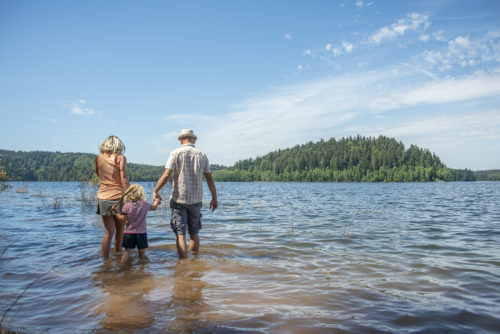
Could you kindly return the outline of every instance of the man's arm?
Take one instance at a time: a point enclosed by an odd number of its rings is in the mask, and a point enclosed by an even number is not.
[[[162,199],[161,197],[158,193],[165,185],[170,177],[172,173],[172,170],[168,168],[165,168],[164,172],[158,181],[153,192],[153,199],[155,200],[159,200],[161,203]]]
[[[212,212],[216,210],[218,207],[218,202],[217,198],[216,187],[211,174],[212,173],[206,172],[204,175],[206,179],[207,184],[212,196],[212,199],[210,203],[210,208]]]

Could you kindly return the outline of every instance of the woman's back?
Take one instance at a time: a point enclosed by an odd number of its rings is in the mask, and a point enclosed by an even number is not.
[[[122,179],[123,175],[121,175],[120,170],[121,164],[125,164],[125,158],[123,155],[114,153],[102,153],[96,157],[96,171],[101,182],[97,197],[100,199],[116,199],[121,196],[123,189],[122,181],[129,182],[124,174],[125,180]]]

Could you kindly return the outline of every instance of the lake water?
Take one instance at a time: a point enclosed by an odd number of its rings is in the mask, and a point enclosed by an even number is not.
[[[116,254],[108,262],[101,259],[99,250],[104,228],[94,209],[82,203],[82,192],[86,197],[90,190],[77,183],[10,183],[11,188],[0,194],[0,218],[3,234],[0,250],[0,304],[1,328],[30,333],[175,333],[179,332],[210,333],[374,333],[383,332],[440,333],[444,332],[491,333],[500,332],[500,182],[475,182],[471,183],[388,183],[374,184],[352,183],[217,183],[221,208],[212,213],[204,206],[200,254],[181,261],[177,259],[174,236],[169,227],[170,210],[164,207],[148,216],[149,260],[142,264],[134,252],[131,264],[122,267]],[[154,183],[144,183],[150,199]]]

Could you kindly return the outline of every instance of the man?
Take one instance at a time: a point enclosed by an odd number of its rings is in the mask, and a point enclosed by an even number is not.
[[[173,172],[173,187],[170,204],[172,211],[171,225],[172,229],[176,235],[176,243],[178,254],[181,259],[187,257],[186,240],[186,230],[189,232],[190,238],[189,248],[191,252],[198,253],[200,243],[198,233],[201,228],[201,209],[203,197],[203,189],[202,180],[204,175],[212,197],[210,204],[211,211],[216,210],[218,206],[216,188],[211,173],[208,160],[205,154],[194,147],[197,137],[192,130],[183,129],[178,138],[181,143],[181,147],[172,151],[165,166],[164,172],[158,181],[153,193],[153,200],[163,200],[158,193],[168,180]]]

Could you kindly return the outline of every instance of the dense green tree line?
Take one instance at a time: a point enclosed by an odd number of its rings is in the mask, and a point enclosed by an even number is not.
[[[356,136],[337,140],[333,138],[327,141],[312,142],[273,152],[261,157],[239,161],[231,167],[211,165],[215,181],[292,181],[325,182],[407,182],[500,180],[500,170],[474,172],[467,169],[463,170],[451,169],[445,166],[435,154],[412,145],[406,150],[403,144],[392,138],[381,136],[377,138]],[[70,153],[35,151],[28,152],[0,150],[1,163],[0,168],[2,180],[35,181],[79,181],[92,179],[94,175],[95,154],[83,153]],[[131,182],[144,181],[157,181],[165,167],[131,163],[127,163],[127,172]]]
[[[5,182],[5,181],[9,181],[9,177],[8,177],[4,167],[3,164],[1,154],[0,157],[0,192],[1,192],[8,188],[8,186]]]
[[[392,138],[382,136],[375,138],[358,136],[339,139],[333,138],[327,141],[312,142],[273,152],[261,157],[239,161],[230,168],[214,171],[214,179],[221,181],[260,181],[357,182],[417,182],[465,180],[468,173],[455,170],[451,170],[443,164],[437,156],[426,150],[413,145],[406,149],[403,144]]]
[[[75,181],[88,180],[92,178],[95,172],[95,154],[83,153],[69,153],[53,152],[35,151],[29,152],[0,150],[0,155],[2,159],[6,174],[11,180],[30,181]],[[127,172],[128,176],[131,181],[153,181],[158,179],[162,174],[164,167],[160,166],[153,166],[131,163],[127,163]]]
[[[474,176],[474,179],[478,181],[500,181],[500,170],[496,169],[498,170],[489,170],[475,171],[473,172]]]

